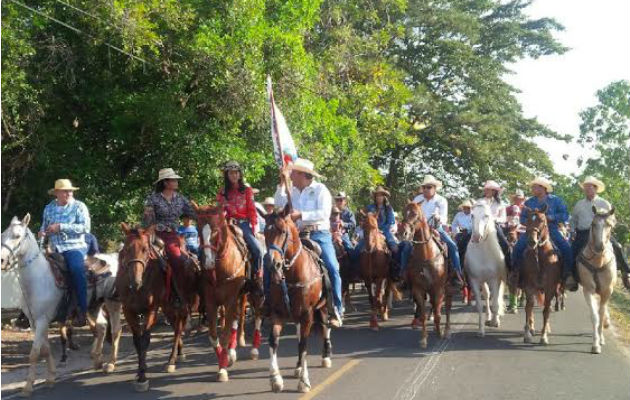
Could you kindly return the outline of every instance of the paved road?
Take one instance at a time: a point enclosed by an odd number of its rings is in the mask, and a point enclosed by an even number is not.
[[[173,375],[161,372],[166,358],[166,349],[151,350],[150,365],[151,390],[146,393],[134,393],[130,382],[134,377],[135,361],[133,355],[123,359],[116,374],[110,376],[89,372],[68,377],[51,389],[40,388],[34,392],[34,398],[57,399],[132,399],[179,398],[190,400],[230,398],[245,399],[293,399],[297,398],[429,400],[462,399],[630,399],[630,357],[609,331],[602,355],[590,355],[591,339],[589,330],[590,320],[581,294],[569,295],[566,311],[552,314],[552,332],[549,346],[523,343],[521,331],[524,321],[523,314],[504,316],[502,328],[488,330],[487,336],[483,338],[476,336],[476,315],[472,314],[472,309],[457,302],[454,311],[454,334],[450,340],[438,340],[431,334],[428,349],[423,352],[419,347],[419,332],[409,328],[411,309],[409,302],[400,303],[379,332],[368,331],[365,299],[358,294],[360,311],[349,314],[343,328],[333,332],[333,366],[330,370],[319,367],[321,338],[313,335],[309,345],[309,357],[312,391],[305,396],[296,392],[297,382],[292,376],[297,349],[294,327],[287,327],[280,344],[280,365],[285,381],[285,393],[271,394],[268,379],[267,345],[263,344],[262,359],[258,361],[239,361],[230,371],[230,383],[215,383],[216,359],[210,353],[207,338],[202,335],[189,338],[186,345],[188,359]],[[250,349],[239,349],[239,356],[245,360]],[[536,309],[537,329],[541,320],[540,309]],[[12,394],[4,392],[2,398],[12,398]]]

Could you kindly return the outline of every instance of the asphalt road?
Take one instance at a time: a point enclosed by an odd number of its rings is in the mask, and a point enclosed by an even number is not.
[[[136,363],[134,354],[123,355],[116,373],[108,376],[95,372],[84,372],[67,376],[51,388],[38,387],[32,398],[90,400],[178,398],[191,400],[228,398],[245,399],[293,399],[297,398],[429,400],[466,399],[630,399],[630,360],[627,349],[623,349],[610,330],[606,332],[607,343],[600,355],[591,354],[590,317],[581,293],[568,295],[567,310],[552,314],[550,342],[547,346],[523,343],[522,334],[525,314],[503,316],[501,328],[488,328],[486,337],[477,337],[476,315],[471,308],[456,300],[453,315],[453,334],[449,340],[437,340],[431,328],[428,348],[422,351],[419,346],[420,331],[410,329],[411,305],[407,301],[398,303],[389,321],[382,323],[379,333],[368,330],[367,305],[362,294],[355,295],[359,311],[348,313],[343,328],[333,331],[333,367],[329,369],[320,368],[321,336],[313,333],[309,345],[309,364],[312,391],[305,395],[297,392],[297,380],[292,377],[296,360],[297,346],[294,326],[286,326],[280,343],[279,362],[285,382],[285,392],[277,394],[271,392],[268,378],[269,362],[266,341],[261,348],[261,360],[249,361],[249,348],[238,349],[240,359],[230,370],[230,382],[216,383],[216,358],[210,350],[207,337],[201,334],[187,339],[185,349],[187,360],[179,365],[176,373],[168,374],[162,371],[168,350],[154,347],[150,352],[149,363],[150,392],[135,393],[132,384]],[[542,317],[540,309],[536,307],[536,328],[540,330]],[[16,395],[5,391],[2,398],[11,398]]]

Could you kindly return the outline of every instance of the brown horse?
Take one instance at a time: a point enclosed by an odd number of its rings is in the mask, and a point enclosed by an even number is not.
[[[229,380],[227,368],[236,360],[236,348],[237,344],[239,304],[243,307],[246,301],[244,292],[247,278],[246,269],[249,261],[246,250],[239,248],[235,234],[225,217],[222,206],[200,206],[193,205],[196,209],[198,219],[197,224],[200,230],[202,253],[201,253],[203,297],[208,318],[209,338],[218,360],[218,370],[217,381],[224,382]],[[252,358],[257,358],[260,344],[260,331],[261,319],[258,311],[254,336],[254,346],[252,350]],[[217,321],[219,306],[224,309],[224,322],[220,340],[217,331]]]
[[[361,282],[361,278],[358,269],[351,259],[348,253],[341,242],[341,234],[337,235],[333,234],[333,243],[337,259],[340,267],[339,272],[341,278],[342,296],[345,309],[356,311],[356,308],[351,300],[350,292],[351,292],[350,288],[352,284],[354,291],[354,285]]]
[[[452,294],[447,290],[448,278],[448,272],[443,251],[438,245],[420,205],[414,202],[409,202],[405,208],[403,224],[412,227],[413,234],[412,239],[413,249],[408,263],[407,274],[407,279],[410,283],[414,301],[420,310],[420,322],[422,331],[420,344],[422,348],[426,348],[428,335],[426,327],[426,322],[428,315],[425,302],[427,293],[432,305],[435,329],[438,338],[442,337],[440,324],[442,304],[445,303],[446,323],[444,337],[450,337],[450,314],[452,303]]]
[[[277,357],[280,337],[284,321],[291,320],[296,323],[299,337],[298,360],[294,375],[299,379],[298,388],[299,392],[308,392],[311,387],[306,359],[307,351],[307,340],[316,315],[322,326],[323,338],[322,367],[331,368],[331,352],[330,329],[327,323],[328,319],[322,275],[316,255],[302,244],[297,227],[290,217],[290,199],[283,212],[267,215],[265,235],[268,255],[270,261],[271,275],[269,291],[269,301],[272,325],[269,341],[271,366],[270,379],[272,391],[279,392],[283,390],[283,379],[280,373]]]
[[[391,255],[386,243],[384,235],[380,231],[378,227],[377,217],[372,213],[367,213],[362,225],[364,233],[365,247],[360,256],[360,268],[361,274],[368,292],[368,297],[371,307],[370,328],[376,332],[379,328],[377,315],[380,313],[384,321],[388,320],[388,307],[387,302],[383,299],[389,299],[390,292],[394,291],[393,284],[389,278],[389,273],[391,261]]]
[[[138,357],[138,372],[134,385],[137,391],[147,391],[150,383],[146,377],[146,357],[151,337],[151,330],[156,322],[158,309],[165,293],[165,281],[163,268],[159,265],[161,258],[156,249],[152,244],[155,231],[153,226],[146,229],[135,228],[131,230],[127,224],[121,223],[121,229],[125,235],[125,239],[123,247],[119,254],[119,269],[116,279],[116,287],[121,300],[124,315],[133,335],[133,341]]]
[[[531,343],[534,332],[534,323],[533,310],[535,297],[540,294],[544,294],[543,315],[544,320],[540,343],[548,345],[548,335],[550,328],[551,301],[556,294],[561,283],[562,267],[561,261],[558,255],[554,250],[550,237],[548,224],[545,214],[547,208],[545,205],[541,210],[526,208],[528,212],[528,218],[526,224],[527,246],[524,255],[521,271],[523,286],[526,298],[526,320],[524,328],[524,343]]]

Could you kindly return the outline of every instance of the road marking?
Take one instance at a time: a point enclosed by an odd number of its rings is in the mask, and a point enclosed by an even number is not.
[[[300,400],[308,400],[312,399],[329,386],[339,379],[341,376],[349,371],[362,361],[358,359],[353,359],[345,364],[338,370],[332,374],[320,384],[311,391],[300,398]]]

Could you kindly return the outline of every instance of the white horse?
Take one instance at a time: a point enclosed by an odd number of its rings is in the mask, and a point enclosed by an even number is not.
[[[577,267],[587,305],[590,309],[593,328],[593,336],[592,353],[597,354],[601,353],[601,346],[605,344],[603,329],[609,327],[610,319],[607,304],[613,292],[617,277],[615,257],[610,239],[612,230],[616,222],[614,214],[614,207],[609,211],[598,210],[593,206],[594,216],[590,230],[588,243],[582,251],[576,258]],[[596,294],[600,297],[598,303]]]
[[[488,205],[483,201],[479,201],[473,206],[472,213],[473,230],[471,239],[466,250],[464,263],[470,285],[474,293],[479,317],[479,336],[485,336],[485,325],[496,327],[500,326],[499,316],[504,313],[503,296],[504,286],[506,281],[507,273],[505,266],[504,256],[499,245],[494,218]],[[484,325],[483,320],[483,307],[481,293],[482,287],[487,284],[489,292],[487,296],[487,318]]]
[[[51,386],[55,383],[56,369],[48,338],[49,323],[55,318],[59,304],[63,297],[65,291],[58,288],[46,257],[39,247],[35,237],[28,227],[30,220],[30,213],[21,221],[15,216],[9,226],[1,235],[1,263],[3,271],[16,267],[18,271],[18,279],[22,293],[22,309],[28,318],[34,335],[33,343],[29,357],[30,364],[25,386],[22,391],[22,396],[28,396],[32,394],[36,371],[36,365],[40,357],[45,357],[47,362],[47,373],[46,384]],[[104,367],[106,374],[114,371],[117,357],[118,345],[122,330],[120,321],[121,309],[120,303],[106,298],[105,303],[110,318],[112,337],[112,344],[110,360]],[[97,334],[92,347],[91,354],[95,368],[102,368],[102,350],[106,327],[106,321],[102,313],[102,308],[98,307],[98,315],[87,313],[91,324],[95,325]],[[92,298],[92,290],[88,289],[88,298]]]

